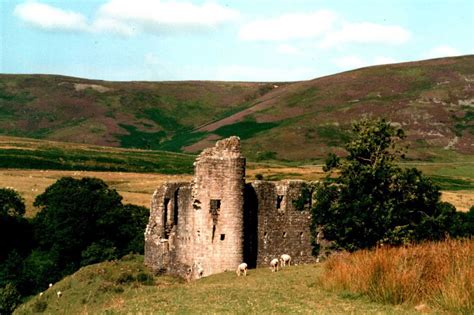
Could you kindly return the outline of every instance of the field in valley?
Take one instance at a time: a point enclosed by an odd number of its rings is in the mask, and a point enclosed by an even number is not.
[[[152,173],[112,172],[43,170],[0,169],[0,183],[5,187],[12,187],[20,193],[25,200],[27,208],[27,216],[31,217],[38,211],[33,206],[33,202],[37,195],[41,194],[46,188],[60,178],[66,176],[70,176],[75,178],[90,177],[102,178],[110,187],[116,189],[124,199],[124,203],[129,203],[149,207],[153,191],[162,183],[166,181],[189,181],[193,176],[189,174],[171,175]],[[303,166],[297,167],[270,165],[252,164],[251,162],[247,170],[247,180],[254,180],[257,174],[263,175],[264,179],[272,180],[289,179],[318,180],[325,176],[321,166]],[[470,207],[474,205],[474,189],[465,189],[461,190],[444,190],[442,194],[442,200],[452,203],[460,211],[467,211]]]

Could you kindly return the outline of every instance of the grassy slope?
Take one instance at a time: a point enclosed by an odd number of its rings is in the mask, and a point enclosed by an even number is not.
[[[193,168],[192,164],[195,158],[193,155],[160,151],[126,149],[50,141],[0,136],[0,168],[45,169],[74,170],[105,171],[142,172],[152,172],[166,174],[178,174],[191,173]]]
[[[115,146],[163,149],[172,151],[201,149],[209,143],[206,139],[210,136],[219,137],[235,134],[242,136],[244,153],[250,158],[259,159],[274,158],[292,160],[305,160],[320,158],[330,151],[340,152],[340,146],[347,137],[346,131],[351,121],[362,116],[384,116],[402,125],[407,133],[412,158],[428,160],[444,159],[453,152],[473,155],[474,129],[474,89],[471,82],[474,78],[474,55],[399,64],[370,67],[308,81],[282,84],[224,82],[105,82],[58,76],[28,75],[0,75],[0,134]]]
[[[294,266],[277,273],[272,273],[267,267],[249,271],[249,276],[238,278],[233,271],[212,276],[190,283],[185,283],[178,279],[167,276],[158,276],[148,285],[136,280],[138,274],[146,274],[142,256],[133,256],[117,262],[109,262],[88,266],[57,283],[41,297],[37,296],[16,310],[16,314],[29,314],[38,306],[38,301],[44,301],[47,305],[46,313],[55,314],[105,313],[109,314],[140,313],[230,313],[234,314],[263,313],[356,313],[360,314],[379,313],[414,313],[411,307],[385,305],[369,302],[367,299],[348,294],[339,295],[322,290],[318,279],[322,269],[319,265]],[[64,295],[58,299],[55,294],[59,289]]]

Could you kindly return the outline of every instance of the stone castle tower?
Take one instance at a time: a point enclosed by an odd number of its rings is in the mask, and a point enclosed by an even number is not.
[[[245,184],[245,160],[240,151],[240,138],[231,137],[217,142],[215,147],[204,150],[195,161],[195,175],[192,182],[166,183],[157,189],[153,195],[149,222],[145,234],[145,263],[156,272],[165,271],[192,279],[235,269],[238,264],[245,261],[252,267],[266,263],[284,252],[290,254],[296,262],[307,262],[313,260],[309,238],[309,225],[310,219],[308,207],[296,210],[292,202],[300,197],[305,183],[301,181],[270,182],[258,181],[251,184]]]

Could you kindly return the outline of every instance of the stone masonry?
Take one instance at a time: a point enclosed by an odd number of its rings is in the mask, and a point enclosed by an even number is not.
[[[245,183],[245,160],[240,151],[240,138],[231,137],[217,142],[215,147],[206,149],[200,154],[195,163],[195,174],[192,182],[165,183],[154,192],[152,199],[150,217],[145,234],[145,263],[155,272],[163,271],[190,279],[195,279],[213,274],[235,269],[240,263],[245,262],[251,267],[267,265],[271,259],[279,257],[283,253],[291,255],[294,263],[304,263],[313,261],[309,227],[311,219],[309,209],[312,200],[303,200],[298,210],[294,201],[301,197],[306,185],[304,181],[284,181],[278,182],[256,181],[252,183]]]

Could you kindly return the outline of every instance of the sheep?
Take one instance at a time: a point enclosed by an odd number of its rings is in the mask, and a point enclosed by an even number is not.
[[[281,255],[280,259],[280,263],[281,267],[285,267],[287,263],[289,267],[291,264],[291,256],[287,254],[282,254],[284,255]]]
[[[54,285],[52,283],[49,283],[49,288],[50,288]]]
[[[276,272],[278,271],[278,267],[279,261],[276,257],[275,259],[271,260],[270,265],[270,269],[271,267],[272,272]]]
[[[62,295],[62,292],[61,291],[57,291],[57,296],[59,299]]]
[[[248,267],[246,263],[242,263],[238,265],[236,272],[237,276],[240,276],[242,273],[245,277],[247,275],[247,271]]]

